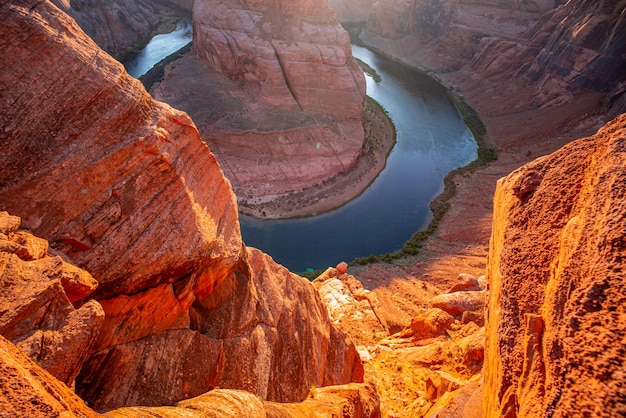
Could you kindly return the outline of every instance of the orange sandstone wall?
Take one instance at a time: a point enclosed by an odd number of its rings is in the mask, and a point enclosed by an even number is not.
[[[626,342],[626,115],[621,115],[592,136],[571,143],[551,155],[537,159],[499,181],[495,195],[493,228],[487,273],[490,289],[486,335],[484,417],[572,417],[585,416],[612,417],[626,415],[625,361]]]

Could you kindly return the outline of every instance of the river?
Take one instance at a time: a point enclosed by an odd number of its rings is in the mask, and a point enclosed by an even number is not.
[[[174,31],[164,34],[159,34],[154,36],[141,51],[128,57],[123,63],[128,73],[135,78],[139,78],[145,74],[163,59],[177,51],[188,44],[192,41],[192,31],[191,18],[181,19]]]
[[[243,239],[248,246],[256,247],[271,255],[276,261],[294,271],[304,272],[308,269],[321,269],[371,254],[382,254],[399,250],[414,233],[428,224],[433,216],[428,205],[442,190],[444,176],[455,168],[465,165],[477,158],[477,145],[457,110],[450,102],[444,88],[427,76],[381,56],[365,48],[353,45],[353,55],[366,63],[376,71],[381,78],[379,83],[366,75],[367,93],[387,110],[397,130],[397,141],[388,158],[386,167],[364,193],[338,209],[316,216],[284,220],[263,220],[241,215],[240,220]],[[157,46],[151,46],[152,40],[138,56],[132,68],[137,78],[158,62],[190,41],[192,34],[180,25],[172,34],[156,35]],[[166,54],[155,52],[167,43],[168,35],[172,36],[174,49],[182,34],[189,40]]]
[[[366,63],[376,71],[382,80],[378,83],[366,75],[367,93],[387,110],[397,130],[397,142],[388,158],[386,167],[363,194],[336,210],[312,217],[283,220],[262,220],[240,215],[243,238],[247,245],[259,248],[293,271],[324,268],[371,254],[382,254],[399,250],[414,233],[428,224],[433,216],[428,205],[442,190],[444,176],[453,169],[467,164],[477,158],[477,144],[458,112],[449,100],[444,88],[427,76],[381,56],[365,48],[353,45],[353,55]]]

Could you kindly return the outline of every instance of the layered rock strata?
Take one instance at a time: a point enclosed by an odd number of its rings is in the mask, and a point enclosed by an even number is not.
[[[202,394],[214,386],[249,390],[265,399],[276,401],[300,401],[312,386],[332,385],[362,379],[362,367],[354,346],[330,322],[313,286],[274,263],[268,256],[244,246],[240,235],[235,197],[218,164],[187,115],[153,100],[138,81],[127,75],[122,66],[97,47],[66,14],[48,2],[22,0],[0,6],[2,55],[0,62],[0,166],[0,200],[3,208],[22,217],[22,226],[50,241],[50,246],[90,273],[100,284],[92,295],[101,303],[106,316],[92,354],[82,368],[75,387],[97,411],[133,404],[164,405]]]
[[[339,21],[343,23],[346,22],[350,23],[353,22],[366,22],[368,18],[370,10],[375,2],[375,0],[329,0],[330,5],[335,12]]]
[[[103,49],[112,55],[118,57],[132,51],[135,46],[146,41],[155,31],[173,29],[176,21],[184,15],[190,14],[194,0],[78,0],[52,0],[58,7],[73,17],[85,32]]]
[[[20,224],[20,219],[5,212],[0,212],[0,335],[12,341],[26,354],[60,381],[71,386],[91,351],[104,319],[104,312],[100,304],[94,300],[81,303],[97,288],[97,283],[89,273],[66,262],[60,257],[48,254],[48,242],[18,228]]]
[[[433,2],[421,0],[381,1],[374,4],[367,23],[367,31],[361,36],[365,41],[394,53],[434,71],[446,73],[461,69],[471,77],[507,80],[522,78],[534,89],[533,106],[557,105],[569,101],[574,93],[581,90],[591,90],[605,93],[616,114],[625,110],[623,99],[626,37],[625,1],[598,2],[585,0],[562,2],[550,0],[526,2],[473,1]]]
[[[556,152],[526,165],[499,181],[495,196],[493,229],[487,275],[490,288],[488,307],[485,373],[485,416],[623,416],[626,412],[626,399],[623,385],[626,319],[625,305],[626,215],[626,115],[621,115],[593,136],[575,141]]]
[[[111,418],[121,418],[144,417],[148,415],[155,418],[176,418],[181,416],[202,418],[203,417],[238,418],[242,417],[257,418],[271,417],[276,418],[314,418],[322,416],[334,417],[339,416],[347,418],[377,418],[381,416],[378,397],[372,384],[354,384],[318,388],[313,387],[305,400],[301,403],[289,404],[282,404],[264,401],[248,392],[224,389],[217,389],[195,398],[180,402],[172,407],[160,407],[156,408],[140,407],[130,407],[111,411],[106,415]]]
[[[365,97],[365,81],[363,73],[351,54],[349,37],[337,21],[327,2],[305,0],[269,3],[228,0],[201,0],[195,2],[193,16],[194,33],[193,46],[194,56],[184,58],[171,65],[165,78],[153,92],[155,97],[189,112],[196,122],[204,139],[213,150],[243,204],[259,204],[322,182],[350,169],[362,152],[364,137],[362,117]]]

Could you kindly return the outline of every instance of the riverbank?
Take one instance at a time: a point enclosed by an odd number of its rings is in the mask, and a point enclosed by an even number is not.
[[[496,150],[498,159],[479,169],[451,175],[448,180],[455,191],[447,198],[447,209],[430,236],[424,242],[419,254],[393,260],[389,263],[371,263],[365,266],[353,266],[350,272],[358,278],[366,289],[375,291],[381,305],[381,311],[391,327],[405,326],[413,317],[423,311],[423,304],[418,294],[424,280],[442,293],[453,284],[459,273],[468,273],[477,276],[484,274],[492,224],[493,198],[497,180],[532,160],[551,153],[573,140],[591,135],[605,123],[601,94],[581,92],[566,103],[548,108],[539,108],[533,104],[533,94],[523,79],[493,81],[462,71],[436,74],[437,80],[470,105],[478,114],[486,127],[485,143]],[[404,57],[394,52],[392,48],[385,47],[386,54],[408,65],[429,72],[419,57]]]
[[[262,200],[239,199],[239,210],[243,214],[265,219],[281,219],[316,215],[338,208],[363,193],[385,167],[387,157],[395,143],[395,127],[381,106],[368,97],[363,110],[363,122],[365,137],[361,154],[356,161],[348,170],[339,173],[331,179],[321,184],[317,184],[288,194],[282,195],[267,196]]]

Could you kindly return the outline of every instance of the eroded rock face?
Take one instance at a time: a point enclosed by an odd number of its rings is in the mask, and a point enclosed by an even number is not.
[[[194,38],[193,45],[195,54],[212,68],[229,79],[255,82],[261,90],[260,95],[277,109],[294,110],[298,109],[341,117],[361,119],[364,99],[364,78],[360,68],[352,57],[348,35],[337,22],[333,13],[326,1],[305,0],[273,2],[222,0],[197,0],[194,5]]]
[[[126,74],[122,66],[98,48],[67,15],[45,2],[36,6],[27,1],[8,4],[2,8],[2,17],[7,23],[1,35],[7,46],[3,51],[0,83],[5,93],[0,101],[2,130],[0,146],[3,169],[0,175],[0,196],[4,209],[22,218],[22,226],[49,240],[53,247],[66,253],[77,265],[91,273],[100,283],[96,296],[100,299],[122,294],[131,295],[163,283],[174,283],[185,277],[193,281],[201,275],[204,281],[217,284],[233,271],[243,252],[235,198],[216,161],[200,138],[191,120],[183,113],[152,100],[139,82]],[[42,68],[59,68],[58,77],[41,77]],[[9,27],[11,23],[21,29],[16,32]]]
[[[74,392],[43,369],[13,344],[0,335],[0,387],[2,391],[0,398],[0,410],[4,416],[19,417],[51,417],[58,416],[95,418],[103,416],[88,408],[85,404]]]
[[[587,89],[607,93],[607,102],[615,107],[614,112],[623,112],[623,86],[626,62],[624,58],[626,20],[622,17],[626,1],[597,2],[589,0],[581,0],[564,2],[551,0],[506,2],[485,0],[466,0],[454,2],[434,2],[423,0],[380,0],[373,5],[367,25],[366,41],[382,48],[392,48],[395,54],[405,57],[416,57],[421,66],[444,71],[463,69],[468,75],[506,81],[520,76],[536,91],[533,106],[557,105],[567,102],[575,92]]]
[[[269,416],[275,418],[312,418],[322,416],[341,416],[347,418],[377,418],[381,416],[379,401],[374,386],[370,384],[353,384],[312,389],[306,399],[302,403],[284,404],[267,402],[248,392],[228,389],[217,389],[192,399],[180,402],[172,407],[139,407],[123,408],[108,412],[107,416],[113,418],[151,417],[158,418],[196,417],[200,418],[204,417],[237,418],[241,417],[254,418],[264,418]]]
[[[487,275],[490,286],[486,332],[488,338],[485,357],[485,416],[620,416],[626,413],[626,399],[623,387],[626,316],[623,311],[626,292],[624,273],[626,254],[626,171],[626,116],[622,115],[605,126],[594,136],[573,142],[554,153],[526,165],[499,181],[495,197],[494,222]]]
[[[308,281],[275,264],[271,258],[255,249],[248,249],[246,261],[206,299],[195,301],[185,314],[192,319],[187,328],[166,330],[102,349],[92,356],[78,380],[79,393],[97,410],[106,410],[126,405],[162,405],[201,394],[215,387],[244,389],[263,398],[279,402],[291,402],[303,400],[312,385],[323,386],[363,380],[363,369],[357,351],[341,332],[332,326],[315,290]],[[155,329],[149,324],[145,326],[139,318],[132,326],[137,333],[147,333],[144,327]],[[176,358],[176,362],[162,360]],[[164,299],[155,298],[156,303]]]
[[[173,22],[184,14],[190,13],[194,0],[68,0],[52,0],[59,8],[72,16],[86,33],[103,49],[114,56],[121,56],[131,50],[134,44],[150,36],[152,32],[160,27],[173,26]]]
[[[350,335],[353,341],[359,345],[365,345],[372,344],[389,334],[386,322],[377,315],[378,301],[376,294],[363,288],[362,284],[353,276],[347,273],[348,263],[342,262],[335,268],[329,268],[314,280],[313,284],[319,293],[322,301],[326,308],[332,322]]]
[[[101,411],[131,404],[167,405],[197,395],[216,385],[250,390],[265,399],[302,401],[311,385],[322,386],[362,380],[362,367],[354,346],[331,324],[315,290],[306,280],[293,275],[260,252],[246,249],[241,240],[234,193],[188,115],[153,100],[139,82],[126,74],[121,65],[97,47],[66,14],[48,2],[22,0],[0,5],[0,41],[4,46],[0,63],[0,199],[3,208],[22,217],[22,226],[47,239],[52,249],[91,273],[100,285],[92,295],[100,301],[106,316],[99,335],[90,356],[77,379],[77,391]],[[4,257],[6,264],[37,263],[46,246],[40,241],[15,232],[15,239],[4,245],[11,253]],[[47,284],[54,290],[70,289],[70,299],[78,305],[86,297],[79,271],[62,269],[66,277]],[[73,332],[84,317],[80,311],[95,305],[87,302],[65,324]],[[59,321],[59,314],[72,307],[66,297],[68,308],[60,307],[50,315],[52,321]],[[39,350],[34,339],[24,342],[28,349]],[[9,218],[0,222],[12,231],[15,222]],[[4,292],[11,302],[24,295]]]
[[[366,22],[368,18],[370,10],[375,2],[375,0],[329,0],[330,5],[337,15],[337,19],[341,22]]]
[[[193,22],[193,56],[187,56],[173,64],[165,78],[153,92],[156,97],[188,112],[194,118],[204,139],[214,151],[240,199],[252,205],[318,184],[352,167],[361,153],[364,141],[363,114],[365,95],[365,79],[362,71],[352,56],[349,37],[337,21],[327,1],[302,0],[287,2],[269,2],[225,0],[199,0],[194,3]]]
[[[89,355],[104,319],[104,311],[98,302],[91,300],[75,308],[71,303],[89,296],[98,285],[90,274],[63,261],[61,257],[48,255],[48,242],[25,231],[18,230],[20,219],[5,212],[0,212],[0,334],[14,343],[31,358],[60,381],[71,386],[86,359]]]

